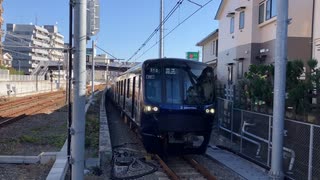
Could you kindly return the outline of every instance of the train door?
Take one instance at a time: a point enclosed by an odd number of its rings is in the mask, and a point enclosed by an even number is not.
[[[127,81],[127,85],[126,100],[126,104],[125,108],[128,113],[129,115],[131,111],[131,110],[130,106],[131,108],[130,93],[130,78],[128,78]]]
[[[132,103],[131,111],[131,115],[132,119],[135,119],[134,114],[135,116],[134,110],[135,112],[135,92],[136,88],[135,87],[136,81],[136,77],[133,77],[132,92],[132,98],[131,105]]]
[[[139,75],[138,82],[137,93],[136,108],[136,121],[139,126],[141,122],[140,123],[141,113],[141,82],[142,84],[141,79],[141,75]]]

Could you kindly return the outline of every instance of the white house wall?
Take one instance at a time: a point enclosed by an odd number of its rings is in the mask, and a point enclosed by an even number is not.
[[[314,42],[313,53],[313,57],[318,60],[318,67],[320,67],[320,2],[319,0],[315,0],[315,7],[314,24]]]

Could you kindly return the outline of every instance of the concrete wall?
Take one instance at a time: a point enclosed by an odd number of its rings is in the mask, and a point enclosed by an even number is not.
[[[48,81],[38,81],[38,83],[35,81],[24,81],[26,82],[20,81],[1,81],[0,84],[0,97],[19,96],[23,96],[37,93],[42,92],[48,92],[52,90],[54,91],[59,89],[58,86],[58,82],[56,81],[52,82]],[[61,81],[60,84],[60,88],[66,89],[65,88],[66,86],[65,81]]]

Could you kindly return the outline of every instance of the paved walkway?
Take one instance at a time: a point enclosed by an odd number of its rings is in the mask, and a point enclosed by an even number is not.
[[[218,161],[234,171],[240,175],[244,178],[250,180],[257,180],[257,179],[261,180],[265,180],[269,179],[268,172],[264,169],[240,157],[232,153],[225,150],[220,149],[214,146],[209,146],[206,152],[207,155]]]

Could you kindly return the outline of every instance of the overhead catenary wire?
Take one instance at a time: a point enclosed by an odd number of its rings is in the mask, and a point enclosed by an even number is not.
[[[169,35],[175,30],[182,24],[192,17],[195,14],[210,3],[211,2],[214,0],[209,0],[209,1],[205,3],[205,4],[201,6],[195,11],[181,22],[178,24],[163,37],[164,38],[165,38]],[[140,58],[144,55],[159,43],[159,39],[156,43],[149,48],[142,54],[137,58],[134,61],[138,60]]]
[[[107,54],[112,57],[116,60],[120,60],[121,59],[117,58],[110,53],[100,47],[96,45],[95,46],[95,47]]]
[[[140,50],[152,39],[155,34],[159,31],[162,24],[166,24],[165,23],[173,14],[179,7],[182,3],[185,0],[179,0],[171,10],[166,16],[162,22],[160,22],[160,24],[158,26],[144,42],[126,62],[131,61],[133,57],[137,55]]]

